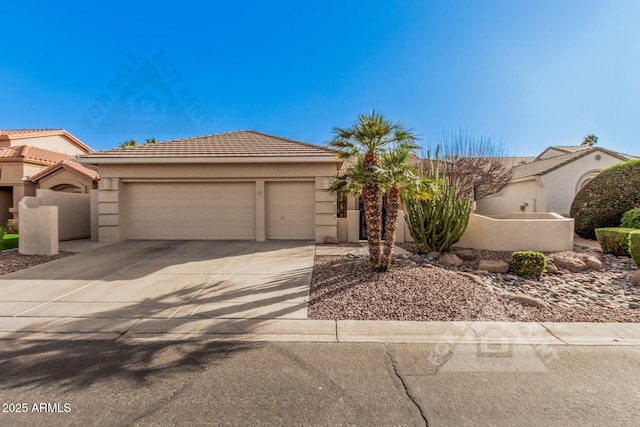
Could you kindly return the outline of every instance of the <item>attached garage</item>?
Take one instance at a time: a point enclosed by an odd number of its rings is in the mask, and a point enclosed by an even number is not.
[[[314,240],[321,243],[327,236],[337,237],[336,196],[326,191],[340,166],[333,149],[252,131],[238,131],[109,150],[89,154],[77,160],[81,163],[98,165],[100,174],[99,189],[94,207],[100,242],[134,239],[190,240],[195,239],[220,240]]]
[[[202,239],[256,240],[255,182],[239,183],[213,183],[193,182],[191,183],[127,183],[126,235],[127,239],[163,239],[186,240]]]
[[[266,182],[265,187],[266,219],[266,239],[281,240],[311,240],[315,238],[315,199],[314,182]]]

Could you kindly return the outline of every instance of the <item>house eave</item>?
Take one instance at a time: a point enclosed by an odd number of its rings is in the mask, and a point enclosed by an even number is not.
[[[91,156],[87,157],[78,157],[77,162],[85,164],[92,164],[96,165],[107,164],[215,164],[230,163],[234,164],[273,163],[338,163],[339,161],[333,156],[289,156],[255,157],[152,157],[104,157]]]

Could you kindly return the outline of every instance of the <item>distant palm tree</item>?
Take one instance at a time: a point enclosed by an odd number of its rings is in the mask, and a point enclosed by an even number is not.
[[[119,147],[124,148],[129,147],[133,147],[138,145],[136,140],[135,139],[131,139],[120,143],[119,146]]]
[[[598,143],[598,138],[595,134],[591,134],[586,136],[581,144],[581,146],[590,147],[592,147]]]
[[[333,187],[349,188],[360,192],[363,200],[370,259],[373,269],[377,271],[386,271],[389,267],[381,264],[382,205],[381,200],[382,196],[376,167],[379,167],[379,156],[396,148],[411,150],[418,148],[414,142],[416,138],[414,134],[400,123],[394,123],[386,119],[382,114],[373,112],[367,115],[359,115],[355,125],[345,129],[334,127],[334,138],[329,144],[338,150],[337,157],[351,163],[350,167],[341,183],[339,179]]]

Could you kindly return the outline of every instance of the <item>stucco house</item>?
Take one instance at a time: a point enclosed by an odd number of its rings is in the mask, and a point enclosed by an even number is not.
[[[69,133],[62,129],[43,129],[39,130],[0,130],[0,224],[4,224],[9,219],[18,216],[18,203],[23,197],[35,195],[37,184],[30,181],[29,178],[62,161],[69,160],[78,155],[85,154],[92,152],[91,148]]]
[[[77,159],[81,164],[98,166],[100,173],[97,214],[99,240],[103,242],[142,239],[233,239],[242,240],[293,239],[322,241],[327,236],[337,237],[336,196],[327,192],[331,178],[335,176],[339,165],[333,149],[253,131],[245,130],[114,149],[84,155]]]
[[[476,213],[483,215],[505,215],[515,212],[554,212],[564,216],[569,216],[570,208],[576,193],[591,179],[601,171],[610,166],[634,158],[634,156],[616,152],[599,147],[571,146],[552,146],[543,151],[540,155],[532,159],[524,158],[506,159],[513,168],[513,175],[507,187],[500,194],[476,202]]]
[[[83,165],[74,160],[63,160],[36,174],[29,177],[29,181],[35,185],[39,189],[46,189],[74,193],[83,193],[85,194],[98,189],[99,174],[97,166],[91,165]]]

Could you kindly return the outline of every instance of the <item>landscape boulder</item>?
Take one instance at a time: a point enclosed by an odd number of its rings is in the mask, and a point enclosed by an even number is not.
[[[475,253],[473,250],[469,249],[460,249],[456,251],[456,255],[460,258],[465,261],[473,260],[475,257]]]
[[[565,252],[561,252],[554,254],[550,257],[551,260],[558,268],[567,270],[574,273],[586,270],[589,268],[583,257],[579,254],[572,252],[567,251]]]
[[[463,261],[456,255],[452,253],[446,253],[440,257],[439,261],[442,265],[450,267],[458,267],[462,265]]]
[[[478,266],[478,270],[482,270],[494,273],[507,273],[509,269],[509,264],[503,261],[495,260],[481,260]]]

